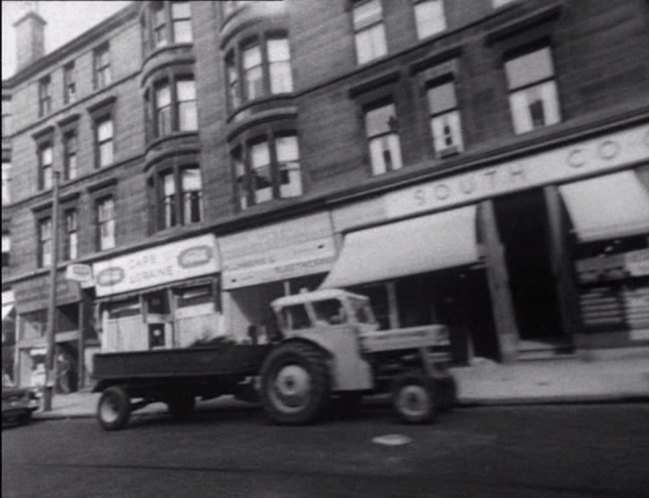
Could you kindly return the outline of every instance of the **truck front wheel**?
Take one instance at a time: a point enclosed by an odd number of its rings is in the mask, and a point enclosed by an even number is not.
[[[98,403],[97,416],[100,426],[105,430],[109,431],[122,429],[127,425],[131,412],[130,397],[124,389],[118,386],[113,386],[103,391]]]
[[[432,422],[438,410],[435,385],[433,381],[424,375],[412,374],[408,374],[396,379],[393,389],[393,407],[398,417],[404,422],[410,424],[420,424]]]
[[[286,425],[300,425],[313,422],[325,412],[330,396],[330,379],[329,370],[324,353],[312,345],[300,343],[287,343],[279,346],[270,353],[262,368],[261,375],[261,396],[263,408],[269,417],[276,423]]]

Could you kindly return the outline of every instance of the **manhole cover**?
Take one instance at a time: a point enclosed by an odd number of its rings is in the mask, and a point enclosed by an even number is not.
[[[373,443],[391,446],[395,446],[407,444],[413,440],[411,438],[403,435],[395,434],[389,434],[387,435],[378,436],[372,439]]]

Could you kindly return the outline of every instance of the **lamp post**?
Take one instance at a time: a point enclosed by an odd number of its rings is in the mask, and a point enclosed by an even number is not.
[[[47,412],[52,410],[52,403],[56,381],[55,354],[55,337],[57,325],[56,293],[58,250],[59,198],[59,181],[60,171],[53,169],[52,173],[53,177],[52,196],[52,239],[49,299],[47,329],[46,334],[47,343],[46,356],[46,377],[43,402],[43,411]]]

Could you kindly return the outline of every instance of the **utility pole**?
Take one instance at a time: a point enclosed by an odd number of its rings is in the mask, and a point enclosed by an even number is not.
[[[47,412],[52,410],[52,403],[56,381],[55,354],[55,337],[57,326],[56,291],[58,255],[59,195],[59,182],[60,172],[57,168],[53,168],[52,207],[52,238],[49,298],[47,329],[46,337],[47,341],[46,358],[46,377],[43,401],[43,411]]]

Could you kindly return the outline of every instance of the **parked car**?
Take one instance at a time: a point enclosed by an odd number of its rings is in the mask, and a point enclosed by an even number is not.
[[[33,412],[38,409],[39,405],[38,393],[35,390],[26,388],[20,388],[16,386],[8,380],[3,378],[2,393],[2,425],[10,423],[27,424],[30,420]]]

